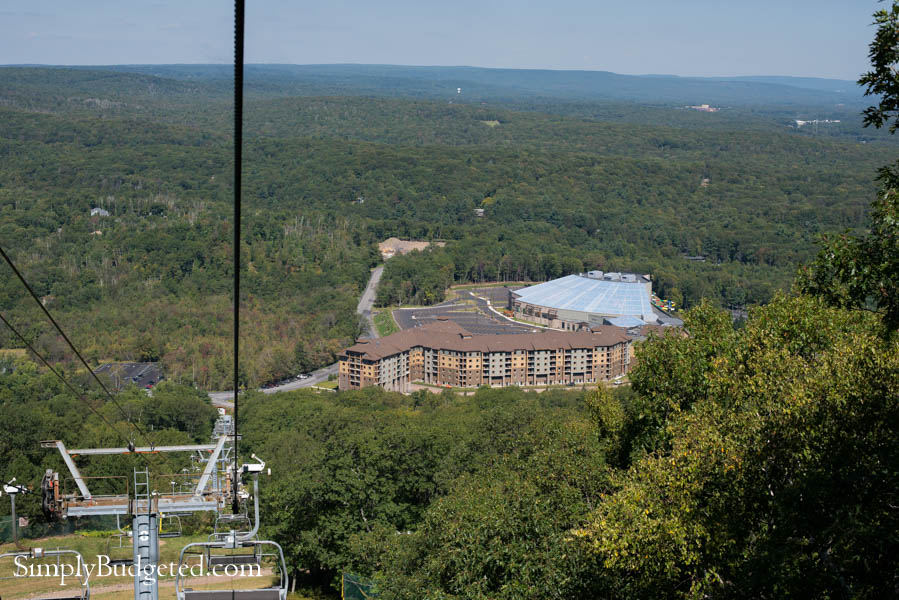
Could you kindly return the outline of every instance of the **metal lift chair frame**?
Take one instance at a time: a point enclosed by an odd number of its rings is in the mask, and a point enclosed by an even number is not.
[[[119,533],[109,536],[106,540],[106,546],[105,553],[109,560],[110,567],[120,566],[129,567],[133,565],[133,544],[130,533]],[[128,557],[112,557],[111,550],[116,550],[120,549],[128,551]],[[113,538],[118,539],[119,544],[116,548],[110,545]],[[126,537],[129,541],[127,546],[122,543]],[[121,551],[116,554],[122,554]]]
[[[177,600],[286,600],[287,591],[286,564],[281,546],[274,541],[260,540],[237,541],[233,540],[218,542],[198,542],[189,544],[183,547],[179,557],[179,568],[175,583]],[[252,555],[260,560],[265,556],[273,556],[277,557],[280,580],[277,586],[268,588],[248,589],[196,590],[185,588],[182,573],[186,565],[185,560],[185,553],[191,548],[201,548],[203,552],[201,556],[205,555],[210,548],[243,548],[253,546],[254,550]],[[277,553],[271,552],[267,553],[259,551],[259,547],[266,545],[272,546],[277,549]]]
[[[173,515],[160,515],[159,522],[159,527],[158,538],[173,538],[182,537],[183,531],[180,515],[171,514]],[[168,529],[163,525],[167,520],[169,524],[169,528]]]

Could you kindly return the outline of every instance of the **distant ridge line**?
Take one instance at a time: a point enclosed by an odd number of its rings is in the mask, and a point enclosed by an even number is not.
[[[249,85],[262,85],[289,95],[360,95],[386,97],[408,97],[465,102],[595,102],[618,101],[687,106],[706,104],[721,106],[761,105],[826,108],[840,105],[867,106],[861,87],[850,81],[812,77],[768,76],[700,77],[672,75],[628,75],[605,71],[497,68],[462,66],[412,66],[344,63],[338,64],[289,64],[258,63],[246,65],[246,80]],[[38,65],[6,66],[3,68],[86,70],[147,75],[178,81],[218,84],[233,78],[228,64],[165,64],[159,65]]]

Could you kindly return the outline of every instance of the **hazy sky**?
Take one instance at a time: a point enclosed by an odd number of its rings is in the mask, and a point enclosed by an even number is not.
[[[793,75],[856,79],[867,67],[867,46],[874,34],[871,13],[886,5],[873,0],[574,0],[515,1],[508,0],[247,0],[246,61],[261,63],[372,63],[418,65],[464,65],[493,67],[604,70],[630,74],[729,75]],[[119,0],[0,0],[0,64],[93,64],[228,63],[232,60],[233,4],[223,0],[173,0],[151,1]]]

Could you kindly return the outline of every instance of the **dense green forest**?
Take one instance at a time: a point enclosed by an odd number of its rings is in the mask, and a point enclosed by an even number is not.
[[[797,265],[813,257],[815,240],[823,232],[863,229],[873,191],[872,176],[891,140],[861,131],[858,115],[843,128],[819,135],[789,127],[788,114],[801,114],[795,97],[767,106],[748,104],[708,115],[684,109],[682,105],[585,100],[584,95],[542,99],[524,91],[512,96],[491,95],[483,102],[446,103],[425,94],[416,99],[388,97],[386,84],[366,98],[362,82],[350,96],[326,96],[293,70],[260,68],[249,71],[244,172],[244,383],[256,385],[330,362],[361,330],[353,308],[370,270],[379,261],[375,243],[390,236],[447,241],[446,247],[389,261],[379,293],[380,304],[438,302],[452,283],[512,280],[537,281],[594,268],[652,273],[657,293],[689,308],[705,298],[728,308],[764,303],[792,280]],[[0,239],[48,307],[55,312],[91,360],[161,360],[168,378],[208,389],[227,387],[231,238],[230,89],[219,68],[159,67],[166,78],[139,67],[108,69],[0,68]],[[13,278],[2,278],[0,305],[56,361],[70,358]],[[854,105],[830,106],[834,114],[848,113]],[[706,262],[687,262],[685,255],[705,255]],[[110,216],[90,216],[91,208],[104,208]],[[18,347],[5,332],[1,344]]]

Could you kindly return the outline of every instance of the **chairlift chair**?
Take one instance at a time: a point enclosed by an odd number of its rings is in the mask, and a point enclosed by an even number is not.
[[[255,545],[251,552],[234,552],[214,553],[213,548],[220,547],[213,544],[222,544],[234,539],[242,539],[246,541],[259,540],[249,518],[245,512],[236,514],[219,514],[215,521],[214,530],[209,536],[207,541],[211,544],[204,548],[205,558],[208,565],[213,566],[240,565],[252,565],[259,564],[259,558]]]
[[[234,565],[256,565],[260,564],[260,557],[257,551],[257,546],[253,546],[250,552],[213,553],[212,551],[215,546],[207,546],[205,556],[206,562],[210,567]],[[222,542],[222,539],[213,539],[212,542]]]
[[[219,513],[216,517],[213,529],[213,534],[217,536],[223,534],[227,534],[234,530],[239,535],[251,531],[252,525],[248,513],[244,513],[228,514],[223,514]]]
[[[183,548],[179,557],[179,566],[175,583],[177,600],[286,600],[288,585],[285,562],[281,546],[275,542],[266,540],[251,540],[241,541],[233,535],[223,541],[189,543]],[[191,554],[210,557],[207,568],[218,570],[221,566],[260,565],[266,560],[274,561],[280,578],[277,584],[269,587],[250,589],[218,589],[214,590],[194,589],[185,586],[185,579],[181,573],[190,573],[186,560]],[[234,550],[251,548],[251,552],[228,554],[213,553],[213,550],[230,549]],[[200,552],[190,552],[196,548]]]
[[[84,561],[81,554],[77,551],[64,549],[50,550],[44,550],[40,548],[33,548],[25,552],[13,552],[0,554],[0,560],[7,558],[22,558],[32,560],[53,557],[60,557],[68,555],[76,557],[76,565],[83,565]],[[90,590],[87,569],[76,567],[75,572],[70,576],[74,578],[80,576],[80,585],[77,594],[60,595],[48,593],[46,597],[41,595],[33,597],[32,600],[90,600]],[[11,577],[0,577],[0,580],[18,577],[14,576]],[[248,598],[244,600],[257,600],[256,598]],[[269,600],[265,598],[260,600]]]
[[[281,546],[275,542],[256,539],[259,523],[258,480],[256,475],[263,470],[265,463],[261,461],[255,464],[243,465],[243,473],[253,473],[253,491],[255,522],[250,530],[243,532],[236,531],[234,525],[243,521],[250,525],[247,515],[220,515],[216,522],[217,528],[226,524],[231,525],[227,534],[222,531],[217,531],[212,534],[210,541],[189,544],[184,547],[179,557],[179,567],[176,582],[176,595],[178,600],[286,600],[288,582],[286,572],[286,564]],[[207,568],[217,571],[219,567],[224,567],[225,575],[229,575],[227,567],[231,567],[236,571],[248,565],[257,569],[257,575],[261,570],[261,565],[266,561],[274,562],[279,575],[278,585],[263,588],[247,589],[213,590],[195,590],[184,586],[182,574],[186,565],[185,556],[193,548],[198,549],[207,560]],[[254,459],[259,460],[255,455],[251,455]]]
[[[110,567],[122,566],[129,567],[133,565],[133,545],[131,541],[132,535],[131,530],[126,530],[122,528],[119,515],[117,513],[116,518],[116,526],[117,532],[106,538],[105,554],[109,561]],[[128,546],[123,543],[125,539],[129,540]]]
[[[158,536],[160,538],[176,538],[182,536],[182,525],[180,517],[180,514],[167,514],[165,515],[160,515]]]
[[[105,553],[109,560],[109,566],[112,567],[120,566],[129,567],[133,565],[133,546],[131,542],[131,531],[124,532],[120,530],[120,532],[109,536],[106,540],[106,546]],[[123,543],[125,539],[129,540],[128,546]]]

